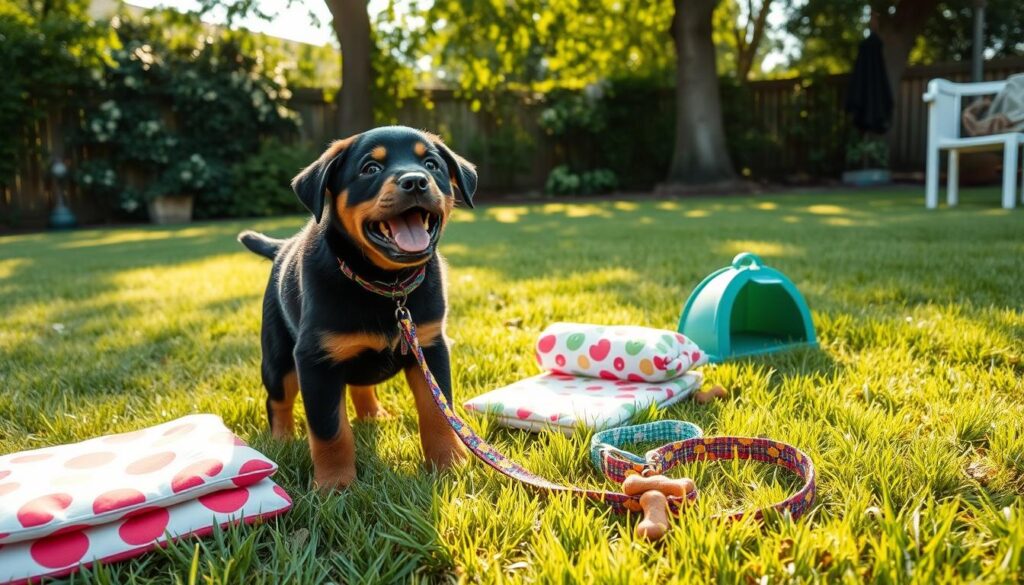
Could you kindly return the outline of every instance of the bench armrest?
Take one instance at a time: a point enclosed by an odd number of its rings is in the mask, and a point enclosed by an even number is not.
[[[937,98],[940,93],[952,96],[975,96],[993,94],[1000,92],[1006,86],[1006,81],[995,81],[972,83],[956,83],[941,79],[936,79],[929,82],[927,91],[922,97],[925,102],[932,102]]]

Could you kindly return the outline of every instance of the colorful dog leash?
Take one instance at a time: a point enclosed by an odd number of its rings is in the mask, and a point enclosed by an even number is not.
[[[740,459],[779,465],[800,477],[804,482],[802,487],[790,497],[767,508],[714,516],[735,520],[751,515],[759,520],[769,508],[797,519],[812,506],[816,492],[814,467],[810,458],[796,447],[768,439],[748,437],[700,437],[700,428],[675,427],[675,431],[694,433],[693,438],[674,441],[648,451],[643,459],[608,443],[620,444],[627,437],[610,434],[601,437],[598,466],[608,478],[618,482],[635,473],[647,476],[659,475],[677,465],[688,462]],[[454,411],[447,401],[427,365],[416,335],[416,329],[409,311],[399,297],[396,317],[403,337],[411,349],[425,377],[435,403],[459,438],[476,457],[495,470],[513,479],[544,491],[572,493],[609,504],[616,512],[640,510],[641,496],[558,484],[534,474],[501,453],[471,429]],[[684,501],[696,498],[696,491],[691,491],[685,497],[667,496],[669,509],[678,514]],[[633,436],[651,434],[657,440],[658,433],[667,433],[667,426],[640,426],[634,428]]]
[[[592,460],[607,478],[622,484],[632,475],[656,476],[682,463],[731,459],[752,460],[782,466],[805,481],[800,490],[788,498],[770,507],[795,519],[803,515],[813,503],[816,491],[814,466],[807,455],[792,446],[762,438],[734,437],[701,437],[702,432],[696,425],[680,421],[658,421],[650,424],[612,429],[596,434],[592,443]],[[641,502],[652,492],[629,495],[623,493],[561,485],[534,474],[502,454],[476,433],[454,412],[430,371],[416,336],[415,325],[405,303],[407,296],[424,281],[426,271],[422,268],[401,281],[393,283],[373,282],[361,278],[339,259],[339,268],[343,274],[366,290],[396,301],[396,317],[403,340],[403,351],[411,349],[430,389],[433,400],[457,436],[476,457],[503,475],[544,491],[570,493],[607,503],[617,512],[642,510]],[[655,442],[664,440],[672,441],[647,452],[643,458],[620,448],[627,443]],[[669,495],[663,499],[669,510],[678,514],[684,501],[696,499],[696,489],[679,496]],[[751,514],[743,511],[715,516],[736,520]],[[760,520],[768,508],[752,510],[751,516]]]

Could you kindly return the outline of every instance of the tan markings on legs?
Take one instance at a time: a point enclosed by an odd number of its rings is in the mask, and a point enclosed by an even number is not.
[[[292,438],[294,434],[294,424],[293,405],[299,390],[296,372],[292,371],[284,376],[283,380],[284,392],[284,399],[280,401],[270,400],[269,403],[272,414],[271,419],[271,430],[273,438],[281,440]]]
[[[352,333],[342,333],[326,332],[321,337],[321,346],[334,362],[342,362],[352,358],[367,350],[381,351],[392,345],[392,340],[379,333],[366,333],[362,332]]]
[[[349,390],[355,410],[357,420],[361,420],[383,418],[388,416],[387,411],[379,405],[375,392],[375,386],[350,386]]]
[[[348,487],[356,478],[355,455],[355,439],[347,416],[345,399],[340,400],[338,416],[339,428],[337,435],[329,440],[320,440],[310,429],[309,434],[309,441],[314,471],[314,482],[317,489],[323,491],[339,490]]]
[[[438,322],[425,323],[416,327],[417,339],[419,343],[422,347],[431,347],[438,339],[442,338],[444,331],[444,321],[436,321]]]
[[[425,461],[440,470],[446,469],[465,458],[466,454],[463,445],[443,415],[434,403],[423,373],[417,364],[405,368],[406,379],[413,393],[419,420],[419,429]]]

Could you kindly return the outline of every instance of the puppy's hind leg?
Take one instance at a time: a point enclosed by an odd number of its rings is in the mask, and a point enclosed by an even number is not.
[[[379,404],[375,390],[375,386],[354,386],[349,386],[349,390],[356,413],[356,420],[369,420],[388,417],[388,412]]]
[[[261,370],[263,383],[267,391],[266,409],[270,428],[273,438],[281,440],[293,438],[294,432],[293,405],[299,390],[293,355],[293,343],[291,337],[280,316],[277,306],[265,306],[264,317],[261,337],[262,353],[262,361]]]
[[[296,374],[293,370],[284,375],[274,392],[268,385],[268,396],[266,404],[268,418],[273,438],[280,440],[285,440],[293,438],[295,429],[293,408],[295,399],[299,392],[299,388]]]

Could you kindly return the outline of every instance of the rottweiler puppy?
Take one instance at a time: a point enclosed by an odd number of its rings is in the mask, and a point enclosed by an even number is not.
[[[374,387],[402,371],[413,394],[419,418],[419,431],[425,460],[441,470],[464,457],[464,447],[431,400],[430,391],[411,351],[402,352],[395,313],[397,301],[368,290],[340,269],[341,262],[361,279],[386,285],[404,282],[425,268],[424,281],[409,294],[405,302],[417,327],[417,334],[428,365],[449,402],[452,398],[449,351],[445,335],[446,300],[443,259],[436,248],[459,194],[470,208],[478,180],[474,166],[448,148],[438,136],[405,127],[381,127],[334,143],[292,181],[292,189],[314,217],[292,238],[280,240],[247,230],[239,235],[239,241],[250,250],[274,261],[263,301],[262,344],[262,381],[268,393],[266,408],[273,437],[290,438],[294,433],[293,402],[300,392],[304,403],[316,486],[325,490],[346,488],[356,477],[354,438],[346,411],[346,389],[350,393],[358,419],[374,418],[385,414],[378,404]]]

